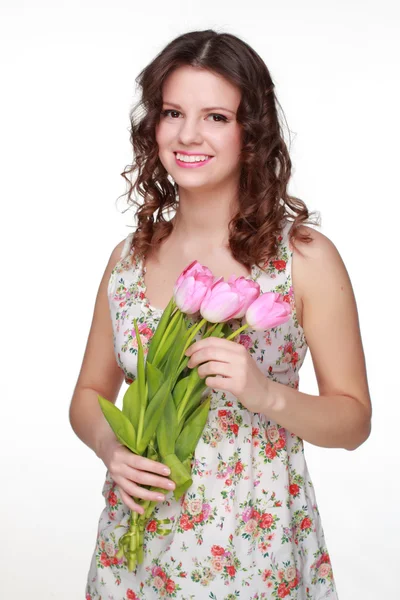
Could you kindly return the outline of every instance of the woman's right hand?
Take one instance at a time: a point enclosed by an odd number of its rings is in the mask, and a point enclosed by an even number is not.
[[[140,514],[144,514],[144,508],[138,504],[134,502],[132,496],[146,500],[160,502],[166,499],[162,493],[148,490],[140,486],[140,484],[164,489],[170,491],[175,489],[175,483],[167,477],[170,471],[168,467],[161,463],[135,454],[117,440],[108,443],[103,450],[100,456],[107,468],[109,473],[119,488],[122,501],[132,510]]]

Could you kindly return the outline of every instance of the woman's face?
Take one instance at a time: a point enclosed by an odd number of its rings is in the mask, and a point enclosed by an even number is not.
[[[233,181],[238,185],[240,170],[239,156],[242,143],[242,130],[236,119],[236,114],[241,98],[240,90],[225,79],[209,71],[188,66],[182,66],[171,73],[165,81],[162,89],[163,104],[159,122],[156,128],[156,139],[159,149],[159,157],[164,167],[181,189],[213,188]],[[177,153],[198,157],[211,156],[206,162],[181,162]]]

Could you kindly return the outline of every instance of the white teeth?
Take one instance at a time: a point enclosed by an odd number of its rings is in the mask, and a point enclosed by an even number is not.
[[[207,160],[207,159],[211,157],[204,155],[195,155],[197,156],[190,155],[186,155],[178,153],[176,153],[177,158],[182,161],[185,162],[198,162]]]

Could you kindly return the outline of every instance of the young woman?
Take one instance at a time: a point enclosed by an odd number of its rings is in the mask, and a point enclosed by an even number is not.
[[[303,440],[319,446],[355,450],[370,434],[371,406],[355,299],[347,271],[333,242],[310,226],[310,215],[304,203],[286,192],[292,166],[279,123],[274,85],[266,65],[251,47],[233,35],[208,30],[187,33],[172,41],[140,74],[142,116],[132,110],[132,139],[135,162],[122,176],[138,171],[128,195],[135,189],[145,199],[137,211],[137,229],[114,248],[99,288],[94,315],[81,370],[71,404],[70,420],[76,434],[101,458],[108,470],[103,491],[105,502],[86,586],[86,600],[176,598],[180,600],[211,598],[215,600],[281,598],[321,600],[338,598],[332,566],[304,453]],[[172,295],[175,280],[193,259],[208,267],[216,277],[247,276],[258,282],[262,292],[278,291],[293,309],[288,323],[264,332],[247,329],[238,339],[197,338],[191,346],[190,368],[196,367],[213,394],[209,416],[192,463],[193,484],[179,503],[173,499],[173,485],[163,464],[135,455],[117,441],[98,405],[98,394],[115,403],[123,380],[129,383],[136,377],[137,345],[132,320],[138,317],[142,342],[146,348]],[[145,531],[144,562],[130,573],[124,560],[115,559],[119,539],[128,526],[130,511],[143,511],[134,498],[160,500]],[[298,391],[299,371],[309,347],[320,391],[316,396]],[[156,533],[166,518],[172,522],[170,532]],[[166,494],[159,496],[142,486],[160,486]],[[172,220],[163,218],[169,209],[175,211]]]

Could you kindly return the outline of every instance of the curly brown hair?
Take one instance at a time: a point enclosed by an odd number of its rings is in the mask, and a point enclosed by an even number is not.
[[[270,73],[261,57],[244,41],[229,33],[221,33],[209,30],[187,32],[174,39],[141,71],[136,80],[142,91],[140,99],[130,112],[130,140],[133,146],[134,164],[127,166],[121,174],[129,185],[128,202],[137,207],[137,226],[132,239],[133,256],[145,257],[150,247],[155,247],[172,232],[173,224],[164,218],[164,211],[176,210],[179,200],[179,185],[170,181],[169,175],[159,159],[155,131],[162,109],[162,85],[168,75],[181,66],[185,65],[208,70],[222,76],[241,90],[241,99],[237,113],[237,120],[243,128],[243,145],[240,155],[241,169],[238,199],[238,212],[229,223],[229,248],[234,259],[249,268],[254,264],[261,268],[278,255],[278,238],[287,219],[294,220],[290,232],[290,240],[294,246],[296,238],[308,244],[312,239],[306,230],[298,229],[305,223],[319,224],[312,217],[303,201],[286,193],[292,166],[278,117],[277,104],[281,108],[276,96]],[[142,204],[131,198],[134,191],[144,199]],[[136,171],[137,175],[133,184],[128,177]]]

